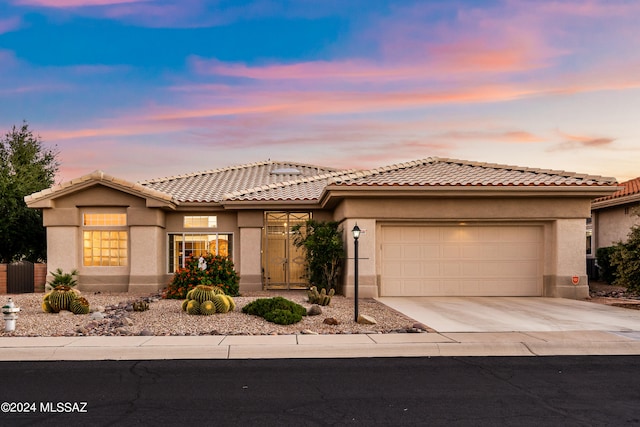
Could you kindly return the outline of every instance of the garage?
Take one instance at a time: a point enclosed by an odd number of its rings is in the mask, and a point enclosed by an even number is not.
[[[543,287],[542,280],[543,227],[530,225],[471,225],[458,224],[447,226],[382,225],[380,229],[380,296],[541,296]]]

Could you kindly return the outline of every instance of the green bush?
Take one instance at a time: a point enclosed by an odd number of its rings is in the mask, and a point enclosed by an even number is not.
[[[243,313],[262,317],[266,320],[274,323],[286,325],[298,322],[302,319],[302,316],[306,316],[306,310],[303,306],[281,297],[275,297],[271,298],[265,298],[257,299],[241,308]],[[282,313],[287,311],[289,314]]]
[[[270,322],[283,325],[287,325],[291,324],[296,323],[302,320],[302,316],[298,313],[294,313],[288,310],[276,309],[270,312],[269,312],[264,315],[264,319]]]
[[[78,271],[74,269],[69,273],[64,273],[62,269],[58,268],[55,272],[50,272],[53,278],[48,284],[52,289],[58,286],[62,285],[70,287],[73,287],[77,285],[77,280],[73,277],[79,275]]]
[[[640,226],[633,226],[625,243],[619,243],[615,246],[616,250],[611,254],[611,266],[616,269],[615,279],[613,283],[614,285],[626,287],[628,292],[635,293],[640,293]]]
[[[207,254],[203,256],[207,266],[204,270],[199,268],[199,260],[195,257],[187,263],[186,267],[176,272],[169,285],[165,294],[165,298],[180,299],[184,299],[189,291],[199,285],[214,286],[221,288],[226,295],[235,296],[239,296],[239,276],[235,270],[233,262],[226,257]]]
[[[616,246],[610,246],[608,247],[603,247],[599,248],[596,252],[596,257],[599,269],[600,278],[607,283],[611,284],[615,281],[616,277],[616,268],[611,265],[611,258],[612,254],[616,251]]]

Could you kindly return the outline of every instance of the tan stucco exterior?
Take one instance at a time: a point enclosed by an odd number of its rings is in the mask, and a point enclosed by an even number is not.
[[[589,296],[584,257],[584,227],[594,197],[611,193],[616,187],[563,186],[343,186],[338,183],[327,185],[318,199],[298,201],[276,200],[238,200],[200,203],[196,201],[178,202],[165,193],[112,178],[98,172],[46,192],[27,200],[29,207],[42,209],[48,240],[48,269],[78,270],[80,290],[151,292],[164,288],[173,275],[169,272],[169,235],[176,233],[223,233],[231,237],[233,262],[240,275],[240,292],[264,289],[263,252],[266,211],[309,213],[317,221],[336,220],[342,225],[346,250],[342,291],[347,296],[354,296],[354,243],[350,232],[357,223],[363,232],[359,240],[358,269],[358,294],[363,298],[380,296],[381,285],[381,227],[409,225],[423,227],[461,226],[466,224],[476,227],[535,227],[537,235],[542,235],[539,282],[542,296],[580,298]],[[126,213],[126,225],[116,228],[128,233],[127,266],[83,266],[83,217],[85,213]],[[184,216],[216,216],[217,226],[213,229],[184,228]]]

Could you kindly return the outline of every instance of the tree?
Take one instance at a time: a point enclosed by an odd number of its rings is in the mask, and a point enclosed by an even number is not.
[[[39,136],[34,136],[27,123],[23,122],[22,126],[18,128],[14,125],[11,131],[7,132],[0,141],[0,262],[5,263],[23,259],[31,261],[41,261],[46,259],[46,233],[42,221],[42,215],[39,210],[27,208],[24,197],[52,186],[58,169],[57,152],[44,146]]]
[[[336,289],[341,272],[344,255],[344,247],[342,233],[337,222],[332,221],[328,222],[320,222],[313,220],[309,220],[303,225],[297,225],[292,228],[294,245],[305,249],[305,257],[308,273],[310,283],[319,289],[326,288],[328,292],[331,289]]]
[[[614,285],[626,287],[629,292],[640,293],[640,226],[637,225],[632,227],[626,242],[621,242],[615,245],[615,249],[612,253],[610,259],[612,268],[615,268],[615,276]]]

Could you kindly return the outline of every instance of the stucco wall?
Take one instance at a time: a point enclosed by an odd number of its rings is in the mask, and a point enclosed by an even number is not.
[[[632,210],[628,209],[625,214],[625,206],[621,206],[611,208],[598,210],[593,214],[595,241],[595,246],[594,255],[597,248],[610,246],[620,241],[626,241],[629,233],[632,226],[636,225],[640,225],[640,216],[634,215]]]
[[[348,257],[344,281],[346,295],[353,295],[353,240],[350,232],[356,222],[368,231],[360,239],[359,268],[360,295],[365,298],[378,296],[378,268],[376,260],[376,225],[379,221],[424,224],[457,224],[464,221],[477,224],[492,223],[539,225],[543,227],[544,241],[543,274],[542,280],[544,296],[586,298],[588,294],[585,259],[585,222],[590,213],[590,198],[556,198],[517,198],[511,199],[497,198],[443,199],[422,198],[408,199],[356,199],[343,201],[335,208],[335,219],[343,221]],[[579,276],[578,286],[572,284],[572,276]]]

